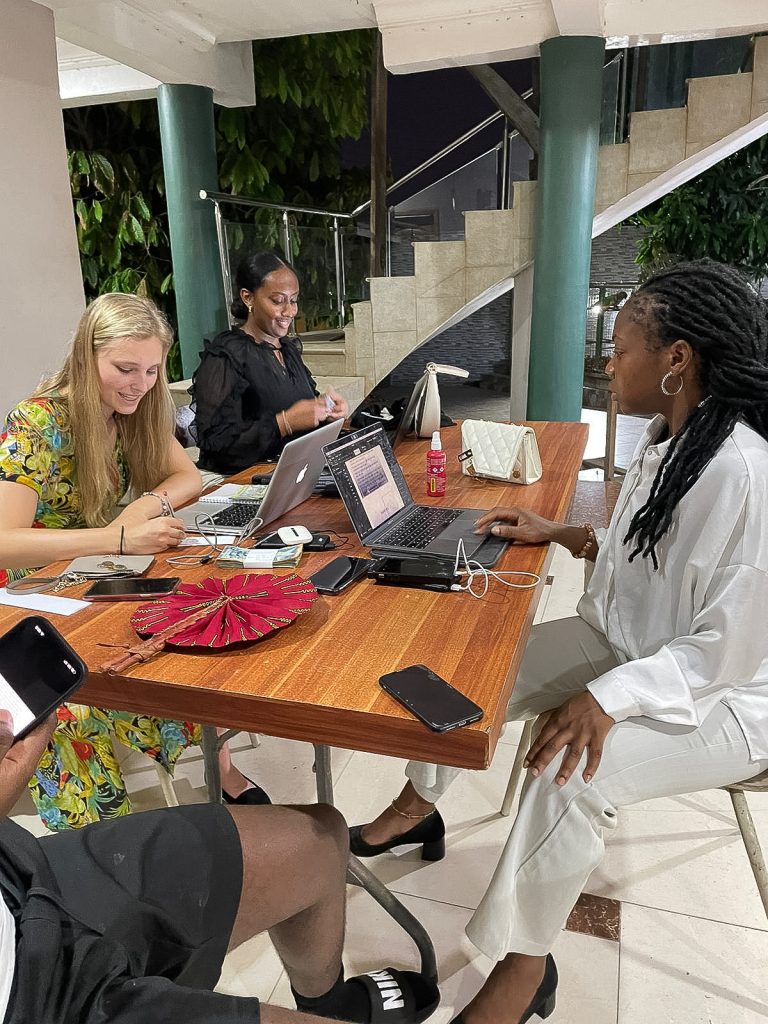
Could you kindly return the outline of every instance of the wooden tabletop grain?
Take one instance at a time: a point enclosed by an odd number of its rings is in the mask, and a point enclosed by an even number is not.
[[[68,617],[50,617],[91,669],[88,680],[76,699],[83,703],[195,721],[358,750],[481,769],[491,762],[550,559],[547,545],[508,548],[496,569],[524,570],[542,575],[536,590],[512,590],[494,583],[482,601],[463,593],[440,593],[379,585],[365,579],[338,596],[320,596],[311,610],[290,626],[247,648],[214,652],[167,652],[118,676],[95,670],[118,652],[105,645],[134,643],[137,637],[128,623],[135,604],[99,604]],[[417,503],[484,509],[517,503],[555,521],[567,518],[586,442],[587,428],[584,424],[534,422],[543,464],[543,478],[534,485],[518,486],[463,477],[456,457],[460,449],[459,426],[442,429],[443,444],[448,456],[447,491],[444,499],[425,498],[425,440],[405,440],[396,452]],[[379,688],[378,681],[382,674],[413,664],[425,664],[484,708],[479,722],[441,735],[430,731]],[[273,525],[301,524],[316,532],[336,531],[350,539],[339,552],[305,553],[298,572],[308,576],[338,554],[364,555],[340,499],[314,497]],[[213,568],[176,569],[160,554],[150,575],[181,575],[186,583],[243,571]],[[0,606],[0,633],[28,612]],[[79,597],[86,586],[65,591],[67,597]],[[249,480],[252,469],[235,479]]]

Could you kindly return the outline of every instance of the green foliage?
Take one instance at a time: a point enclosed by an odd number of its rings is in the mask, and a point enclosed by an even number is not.
[[[253,44],[257,102],[251,108],[215,108],[216,136],[221,190],[272,202],[350,210],[367,194],[367,175],[360,171],[341,171],[340,144],[344,137],[358,138],[367,123],[367,91],[373,36],[369,31],[258,41]],[[82,271],[88,299],[107,291],[137,292],[149,296],[175,321],[175,305],[157,107],[154,99],[64,110],[68,163]],[[256,211],[241,219],[259,228],[260,244],[280,245],[280,223],[270,211]],[[247,226],[239,241],[246,243],[251,233]]]
[[[768,137],[764,137],[719,163],[634,216],[630,222],[644,226],[648,232],[638,247],[636,262],[644,268],[644,277],[658,268],[681,259],[711,258],[740,267],[754,279],[760,279],[768,275],[768,180],[753,188],[747,187],[768,172]]]

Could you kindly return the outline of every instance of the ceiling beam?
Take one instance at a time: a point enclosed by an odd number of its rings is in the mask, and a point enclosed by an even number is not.
[[[535,153],[539,153],[539,119],[523,99],[494,69],[487,65],[475,65],[467,69],[493,101],[506,116]]]
[[[603,0],[550,0],[553,16],[557,24],[559,36],[603,36]]]
[[[76,8],[58,9],[56,13],[56,33],[59,38],[110,58],[117,63],[162,83],[201,85],[212,89],[217,103],[227,106],[249,105],[255,101],[251,42],[231,43],[211,45],[210,40],[195,34],[190,25],[164,21],[158,13],[147,12],[142,7],[123,4],[100,4],[89,8],[87,19],[79,17]]]
[[[154,97],[159,82],[150,76],[104,57],[78,48],[78,52],[65,56],[59,54],[58,67],[59,90],[63,108]]]
[[[698,0],[603,0],[604,33],[609,45],[635,45],[647,43],[661,43],[727,36],[735,36],[768,29],[768,5],[765,0],[727,0],[727,3]]]
[[[455,66],[485,64],[536,56],[540,40],[558,35],[557,26],[548,2],[520,5],[506,0],[480,0],[472,4],[470,14],[465,0],[372,0],[383,39],[385,65],[392,73],[408,73]]]

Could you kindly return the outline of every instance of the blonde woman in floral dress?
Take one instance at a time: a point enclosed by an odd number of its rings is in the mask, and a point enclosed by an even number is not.
[[[0,586],[52,561],[103,553],[153,554],[177,545],[184,536],[183,523],[167,512],[196,496],[201,490],[201,475],[173,436],[173,407],[166,376],[166,358],[173,337],[167,321],[151,302],[133,295],[107,294],[96,299],[83,315],[62,370],[42,383],[35,395],[12,410],[0,435]],[[188,744],[199,742],[199,728],[193,724],[69,703],[58,710],[59,725],[28,786],[45,825],[56,831],[131,812],[130,804],[113,750],[112,738],[151,757],[169,771]],[[246,782],[234,768],[228,789],[245,788]],[[115,518],[115,507],[125,494],[131,499]]]

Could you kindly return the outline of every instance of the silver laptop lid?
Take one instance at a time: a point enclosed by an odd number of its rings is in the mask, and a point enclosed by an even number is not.
[[[323,425],[308,433],[286,444],[280,456],[259,509],[258,515],[262,526],[267,525],[309,498],[325,464],[324,446],[338,438],[343,425],[343,420],[335,420]]]
[[[376,531],[391,521],[404,510],[412,506],[414,502],[401,469],[395,458],[386,433],[380,424],[365,428],[325,446],[324,451],[327,462],[358,537],[363,542]]]
[[[213,535],[214,531],[221,537],[230,536],[243,541],[264,525],[272,522],[309,497],[325,463],[323,445],[337,438],[343,426],[343,420],[334,420],[286,444],[274,470],[263,498],[256,508],[256,517],[242,526],[215,526],[209,521],[203,522],[203,529]],[[199,532],[195,519],[199,516],[212,517],[232,506],[232,501],[219,502],[202,499],[176,512],[178,516],[183,520],[188,532]]]

